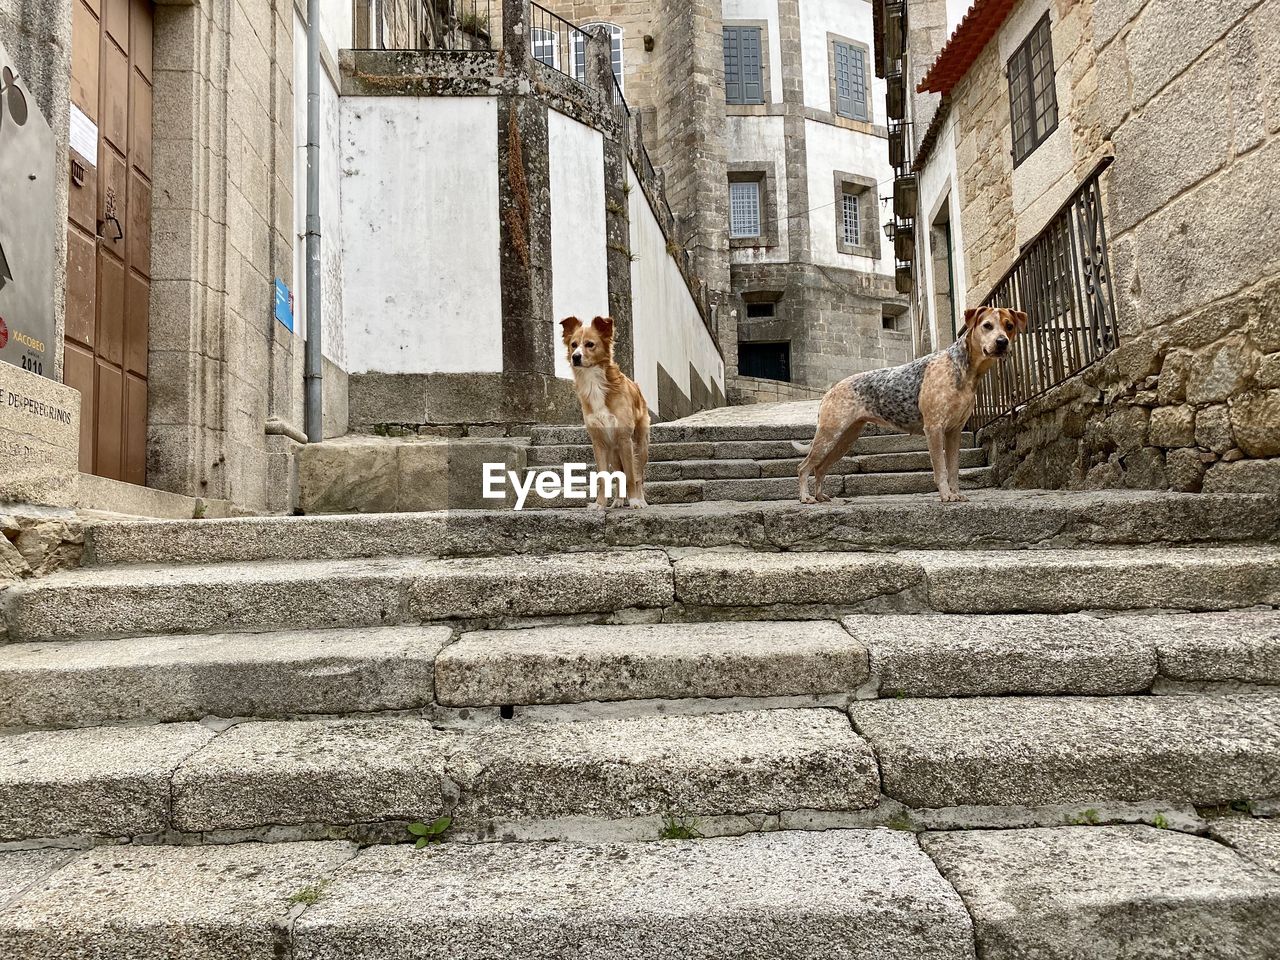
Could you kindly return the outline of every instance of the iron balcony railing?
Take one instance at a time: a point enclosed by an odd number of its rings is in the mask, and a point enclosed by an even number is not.
[[[493,29],[495,4],[501,0],[354,0],[354,46],[359,49],[394,50],[486,50],[495,48]]]
[[[560,72],[583,85],[587,85],[587,34],[583,29],[536,3],[529,3],[530,16],[530,52],[534,60]],[[630,109],[625,100],[618,77],[614,75],[612,89],[612,102],[630,116]]]
[[[1012,354],[980,383],[973,421],[975,429],[999,419],[1098,360],[1118,346],[1114,302],[1104,220],[1100,176],[1111,162],[1109,157],[1100,162],[1040,232],[1022,250],[1017,260],[986,297],[983,304],[1021,310],[1028,314],[1027,332],[1014,339]]]

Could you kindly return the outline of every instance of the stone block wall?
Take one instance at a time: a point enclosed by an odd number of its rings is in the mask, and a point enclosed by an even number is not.
[[[826,391],[822,388],[810,387],[804,385],[780,381],[738,375],[729,383],[728,398],[731,405],[743,405],[755,403],[768,403],[820,399]]]
[[[987,430],[999,479],[1014,486],[1093,487],[1121,486],[1213,491],[1280,491],[1280,225],[1273,216],[1280,203],[1280,0],[1235,0],[1211,5],[1183,0],[1143,5],[1123,0],[1093,0],[1099,130],[1116,154],[1107,178],[1107,220],[1121,347],[1102,362]]]

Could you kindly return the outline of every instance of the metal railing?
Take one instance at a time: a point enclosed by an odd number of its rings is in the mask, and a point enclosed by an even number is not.
[[[979,387],[973,422],[975,428],[987,425],[1082,370],[1115,348],[1118,342],[1100,182],[1100,175],[1112,161],[1109,157],[1100,162],[1034,239],[1025,245],[1012,267],[995,285],[983,304],[1022,310],[1028,315],[1028,330],[1014,340],[1012,354],[986,377]]]
[[[586,33],[570,22],[536,3],[529,4],[530,18],[530,53],[534,60],[560,72],[582,84],[586,85]]]
[[[495,0],[353,0],[354,46],[359,49],[396,50],[490,50],[496,46],[493,35]]]

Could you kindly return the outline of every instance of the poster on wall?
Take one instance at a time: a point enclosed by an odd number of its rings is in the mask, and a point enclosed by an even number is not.
[[[50,378],[54,376],[55,345],[53,252],[55,248],[55,144],[53,134],[11,58],[0,41],[0,360]]]

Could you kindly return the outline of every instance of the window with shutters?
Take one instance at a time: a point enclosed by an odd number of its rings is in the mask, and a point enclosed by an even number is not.
[[[730,237],[735,239],[760,237],[761,233],[760,200],[760,181],[755,180],[730,181]]]
[[[611,66],[620,90],[623,89],[623,28],[614,24],[602,22],[593,22],[582,25],[582,29],[604,27],[609,33],[611,41]],[[581,82],[586,82],[585,55],[585,34],[575,31],[573,36],[574,56],[574,77]]]
[[[763,55],[762,28],[758,26],[724,26],[723,33],[726,103],[731,104],[763,104],[765,100],[765,81]]]
[[[830,63],[832,79],[832,103],[834,112],[839,116],[860,121],[871,121],[871,116],[867,67],[869,56],[866,46],[847,39],[832,37],[830,41]]]
[[[1019,164],[1053,133],[1058,123],[1058,107],[1056,99],[1055,76],[1051,39],[1051,24],[1047,12],[1010,58],[1007,69],[1009,86],[1012,132],[1012,151],[1015,165]]]

